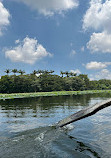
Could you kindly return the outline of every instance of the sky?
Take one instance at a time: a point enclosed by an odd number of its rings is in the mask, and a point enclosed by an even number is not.
[[[60,75],[60,71],[65,71],[74,72],[78,74],[88,74],[89,80],[111,79],[111,0],[47,0],[0,0],[0,76],[4,75],[6,69],[20,69],[24,70],[27,74],[33,72],[31,71],[41,69],[54,70],[56,74]]]

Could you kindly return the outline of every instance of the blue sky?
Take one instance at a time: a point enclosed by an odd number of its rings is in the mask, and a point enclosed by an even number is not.
[[[0,0],[0,76],[5,75],[4,71],[7,69],[21,69],[26,71],[26,73],[30,73],[34,70],[43,69],[54,70],[56,74],[60,74],[60,71],[70,71],[84,74],[88,74],[88,76],[91,80],[104,78],[111,79],[111,0],[50,0]]]

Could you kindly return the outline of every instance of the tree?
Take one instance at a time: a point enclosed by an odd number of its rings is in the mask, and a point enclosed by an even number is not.
[[[92,80],[94,81],[89,81],[89,89],[91,90],[95,90],[99,89],[98,86],[98,81]]]
[[[50,73],[48,74],[50,74],[54,73],[54,70],[47,71]]]
[[[70,71],[69,76],[73,77],[77,75],[77,73],[71,72]]]
[[[67,76],[68,78],[69,76],[69,72],[67,70],[65,73]]]
[[[77,77],[73,77],[69,78],[64,78],[65,84],[65,88],[64,86],[65,90],[70,91],[75,91],[84,90],[85,88],[85,83],[81,78]]]
[[[17,72],[21,74],[21,75],[25,74],[25,71],[24,70],[20,70]]]
[[[37,74],[37,70],[33,70],[32,74],[35,75]]]
[[[0,93],[11,93],[11,88],[13,87],[12,84],[11,77],[7,75],[3,76],[2,75],[0,82]]]
[[[88,75],[84,74],[80,74],[78,77],[82,79],[85,83],[85,87],[87,87],[84,89],[89,89],[89,80]]]
[[[43,70],[39,70],[38,69],[37,74],[41,75],[41,74],[45,72]]]
[[[39,78],[36,78],[36,80],[32,80],[31,83],[31,92],[39,92],[41,89],[40,82]]]
[[[64,90],[68,91],[72,91],[73,90],[72,87],[72,79],[74,78],[66,78],[65,76],[64,81],[65,84],[64,85]]]
[[[13,72],[15,76],[15,73],[18,73],[18,70],[16,69],[12,69],[11,73],[12,72]]]
[[[10,73],[10,69],[6,69],[4,72],[8,75]]]
[[[74,91],[78,91],[85,90],[85,80],[84,82],[81,78],[77,77],[74,77],[72,81],[72,88]]]
[[[63,78],[64,72],[63,71],[60,71],[60,76],[61,74]]]
[[[49,71],[48,70],[44,70],[44,74],[49,74]]]
[[[43,92],[49,91],[47,92],[52,91],[59,91],[64,89],[63,86],[64,88],[64,83],[63,79],[59,76],[58,75],[46,74],[42,74],[40,79],[41,91],[45,91]]]

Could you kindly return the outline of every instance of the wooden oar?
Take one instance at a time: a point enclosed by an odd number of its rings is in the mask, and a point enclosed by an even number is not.
[[[73,114],[66,118],[60,121],[56,124],[56,127],[62,127],[73,122],[77,121],[92,115],[99,111],[100,110],[111,105],[111,99],[107,99],[109,100],[106,100],[102,102],[98,103],[93,106],[90,106]]]

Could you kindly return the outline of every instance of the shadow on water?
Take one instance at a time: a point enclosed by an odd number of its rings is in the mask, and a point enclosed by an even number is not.
[[[25,131],[16,135],[16,137],[11,138],[6,141],[1,142],[0,147],[0,157],[3,158],[25,158],[23,157],[32,158],[70,158],[99,158],[99,155],[93,150],[89,147],[83,143],[76,140],[77,139],[73,137],[68,135],[66,130],[64,129],[56,129],[52,127],[50,127],[46,126],[48,127],[43,127],[31,130]]]

